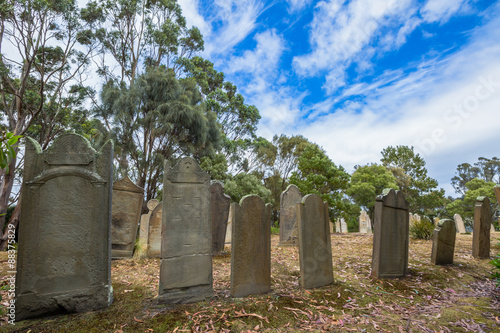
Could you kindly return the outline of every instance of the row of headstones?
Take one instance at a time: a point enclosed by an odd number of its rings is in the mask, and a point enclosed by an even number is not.
[[[111,197],[113,146],[108,142],[98,154],[82,136],[66,135],[58,138],[50,148],[43,152],[35,141],[27,138],[25,162],[16,285],[16,320],[59,312],[80,312],[93,310],[109,306],[112,301],[111,272]],[[164,175],[164,196],[163,200],[159,300],[168,303],[184,303],[207,299],[213,294],[212,281],[212,250],[210,178],[191,158],[183,158],[172,168],[166,163]],[[252,195],[233,205],[231,267],[231,296],[238,297],[270,291],[270,212],[260,197]],[[328,208],[318,195],[307,195],[294,207],[297,218],[301,284],[306,289],[333,283],[333,273],[329,226]],[[408,259],[408,205],[402,194],[393,190],[376,198],[372,274],[378,277],[392,277],[406,275]],[[486,246],[489,257],[489,229],[474,231],[473,256],[484,257]],[[476,209],[481,214],[474,226],[479,228],[487,217],[488,203]]]

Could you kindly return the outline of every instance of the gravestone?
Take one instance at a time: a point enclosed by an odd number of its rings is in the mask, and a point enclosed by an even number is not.
[[[289,185],[285,191],[281,193],[280,200],[280,219],[279,217],[280,225],[280,246],[296,246],[298,243],[297,235],[298,235],[297,227],[296,205],[301,202],[303,195],[295,185]]]
[[[111,268],[111,202],[113,147],[112,142],[107,142],[98,153],[84,137],[74,134],[59,136],[48,149],[42,152],[38,143],[30,138],[26,137],[26,145],[22,189],[23,193],[21,211],[22,222],[19,227],[19,240],[16,283],[16,320],[66,312],[85,312],[107,307],[112,303]]]
[[[499,186],[498,184],[494,186],[494,191],[496,198],[498,204],[500,205],[500,184]]]
[[[493,222],[491,225],[491,232],[495,232],[496,231]]]
[[[466,231],[464,223],[460,215],[459,214],[455,214],[454,216],[454,220],[456,228],[456,230],[460,233],[466,233]]]
[[[334,233],[335,232],[334,228],[334,224],[331,220],[329,223],[329,230],[330,234]]]
[[[490,236],[492,220],[492,216],[490,206],[490,200],[486,197],[478,197],[474,209],[474,226],[473,230],[472,253],[473,258],[490,258]]]
[[[234,205],[238,204],[236,203],[231,203],[230,206],[228,217],[227,227],[225,241],[226,244],[231,244],[232,236],[232,225],[234,218]]]
[[[341,218],[340,221],[341,232],[344,233],[348,233],[348,230],[346,222],[344,218]]]
[[[159,302],[172,304],[187,303],[205,300],[213,296],[212,255],[211,212],[210,201],[210,176],[199,167],[195,160],[190,157],[183,157],[172,169],[166,161],[164,175],[161,255],[159,287]]]
[[[340,219],[337,219],[335,223],[335,232],[337,233],[341,233],[341,228]]]
[[[271,288],[271,242],[269,221],[269,217],[265,207],[264,201],[256,195],[250,195],[242,198],[239,205],[235,204],[233,207],[233,214],[231,256],[231,290],[230,292],[232,297],[244,297],[253,294],[261,294],[269,292]]]
[[[143,200],[143,196],[144,190],[136,185],[127,177],[118,181],[113,184],[112,209],[111,239],[112,247],[111,254],[113,258],[123,258],[132,257],[135,244]]]
[[[431,256],[431,263],[435,265],[449,265],[453,264],[454,251],[455,247],[456,233],[456,229],[455,222],[448,219],[444,219],[439,221],[438,225],[435,229],[433,235],[433,244]]]
[[[139,239],[140,243],[146,246],[146,250],[148,248],[149,228],[150,219],[153,211],[159,204],[159,201],[156,199],[152,199],[147,202],[148,213],[146,214],[141,215],[141,219],[139,233]]]
[[[212,239],[212,253],[217,253],[223,251],[225,242],[229,211],[231,202],[231,199],[228,195],[224,194],[224,186],[219,182],[214,182],[210,185],[211,203],[211,217]]]
[[[148,245],[147,249],[148,257],[152,258],[161,256],[162,232],[162,226],[163,204],[161,203],[154,208],[152,212],[149,220],[148,241]]]
[[[271,227],[273,226],[274,222],[272,217],[272,213],[273,209],[272,208],[272,204],[268,203],[265,206],[266,209],[266,213],[269,217],[269,222]]]
[[[371,225],[371,221],[367,212],[363,210],[362,210],[359,217],[358,222],[359,220],[359,232],[362,233],[372,233]]]
[[[309,194],[304,197],[301,203],[297,204],[297,209],[299,240],[300,282],[302,288],[309,289],[325,286],[333,283],[333,273],[331,243],[329,229],[329,221],[328,206],[317,194]]]
[[[413,214],[409,213],[409,225],[412,226],[421,221],[421,216],[417,214]]]
[[[374,220],[374,240],[372,262],[372,275],[378,278],[393,278],[405,276],[408,270],[409,223],[408,201],[407,203],[402,192],[393,190],[385,189],[382,195],[376,197]]]

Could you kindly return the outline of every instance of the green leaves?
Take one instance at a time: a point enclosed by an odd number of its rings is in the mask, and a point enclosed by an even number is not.
[[[0,168],[8,172],[9,168],[8,166],[11,159],[16,158],[16,152],[14,146],[22,136],[16,136],[12,133],[3,131],[0,138]]]

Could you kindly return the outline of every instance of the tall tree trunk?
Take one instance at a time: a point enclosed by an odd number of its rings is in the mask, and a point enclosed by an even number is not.
[[[18,148],[15,148],[16,155],[9,163],[9,171],[5,173],[3,178],[2,187],[0,194],[0,214],[6,214],[9,202],[10,194],[11,194],[14,181],[15,177],[15,168],[17,160],[17,156]],[[0,226],[4,226],[5,220],[5,215],[0,215]]]
[[[7,249],[8,241],[9,228],[8,227],[9,225],[13,225],[15,230],[18,228],[19,224],[19,220],[21,204],[21,197],[20,195],[17,205],[14,210],[9,222],[3,232],[2,236],[0,240],[0,251],[4,251]]]

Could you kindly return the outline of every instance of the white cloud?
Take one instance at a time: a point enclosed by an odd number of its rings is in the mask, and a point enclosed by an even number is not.
[[[186,19],[188,26],[194,26],[198,27],[203,35],[207,36],[211,35],[212,31],[211,26],[199,12],[199,0],[179,0],[178,2],[181,7],[183,15]]]
[[[471,8],[468,5],[468,0],[428,0],[420,12],[424,20],[428,22],[438,22],[442,23],[446,21],[453,15],[461,11],[467,11]]]
[[[293,13],[293,12],[297,12],[303,9],[309,5],[311,4],[312,0],[287,0],[287,1],[289,5],[289,11]]]

